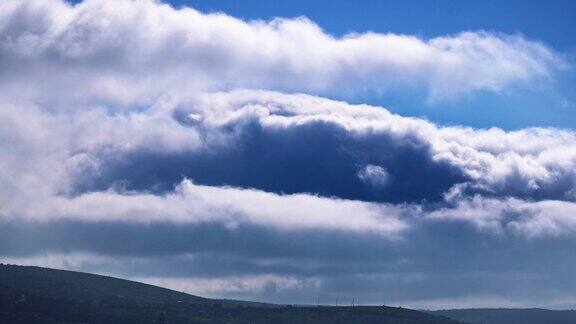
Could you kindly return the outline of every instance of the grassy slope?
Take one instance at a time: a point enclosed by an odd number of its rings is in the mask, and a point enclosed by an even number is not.
[[[114,278],[78,272],[32,267],[1,265],[0,270],[0,323],[28,322],[43,323],[152,323],[277,323],[456,323],[455,321],[417,311],[400,308],[386,307],[293,307],[202,298],[146,284]]]

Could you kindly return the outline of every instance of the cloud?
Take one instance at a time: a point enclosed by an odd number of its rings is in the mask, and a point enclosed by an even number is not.
[[[55,219],[75,219],[87,221],[112,221],[145,223],[166,221],[176,223],[199,223],[220,222],[233,229],[239,223],[249,223],[273,227],[284,230],[312,229],[316,228],[349,231],[371,231],[385,235],[395,235],[406,227],[399,218],[403,211],[390,206],[354,201],[349,201],[325,198],[304,194],[286,195],[282,196],[255,190],[231,188],[227,187],[221,188],[196,185],[185,179],[172,193],[162,196],[147,194],[119,194],[113,191],[88,193],[72,198],[58,197],[35,208],[23,209],[15,215],[6,215],[22,219],[48,220]]]
[[[141,110],[110,113],[98,106],[55,114],[34,105],[3,105],[5,150],[1,153],[3,166],[0,176],[4,184],[0,197],[4,217],[48,218],[77,217],[94,220],[189,221],[209,221],[211,217],[231,223],[239,220],[283,227],[330,227],[353,230],[362,228],[394,232],[403,227],[401,218],[404,213],[413,214],[420,208],[468,210],[471,197],[478,196],[489,204],[500,227],[502,204],[520,206],[517,202],[535,200],[563,206],[574,201],[576,137],[570,130],[530,129],[508,132],[497,129],[480,130],[458,127],[439,127],[427,121],[395,115],[380,107],[353,105],[311,96],[258,91],[238,91],[224,93],[198,94],[182,101],[162,102]],[[543,220],[537,228],[549,226],[542,233],[560,233]],[[388,225],[378,221],[380,214],[391,217]],[[536,228],[527,232],[525,224],[519,223],[522,232],[541,234]],[[227,202],[217,198],[227,196],[238,199]],[[485,222],[478,214],[471,222]]]
[[[294,303],[308,302],[312,294],[331,299],[353,295],[369,304],[385,301],[423,305],[456,300],[471,304],[498,299],[524,304],[537,303],[525,296],[572,301],[574,264],[570,247],[575,239],[576,133],[570,130],[533,128],[510,131],[438,125],[422,119],[398,116],[383,107],[350,104],[318,96],[338,93],[423,87],[431,100],[452,98],[476,91],[501,91],[551,77],[565,62],[548,46],[522,37],[479,31],[427,39],[406,35],[367,33],[333,37],[305,18],[247,22],[222,14],[205,14],[189,8],[176,9],[156,1],[90,0],[74,5],[59,1],[7,1],[0,3],[0,239],[0,257],[11,262],[34,263],[116,275],[173,286],[184,285],[193,293]]]
[[[358,172],[358,176],[362,181],[367,183],[376,187],[382,187],[386,185],[388,181],[389,175],[387,171],[383,168],[379,166],[368,164]]]
[[[207,91],[250,88],[326,94],[348,92],[392,90],[407,86],[426,89],[431,99],[445,99],[476,91],[502,91],[508,88],[551,77],[558,68],[565,65],[561,56],[544,44],[518,36],[477,31],[428,39],[390,33],[384,34],[370,32],[349,34],[339,38],[329,35],[313,22],[303,17],[290,19],[280,18],[269,21],[245,21],[223,14],[205,14],[190,8],[174,9],[168,5],[150,0],[121,1],[89,0],[73,5],[57,0],[8,0],[1,4],[0,47],[2,96],[20,100],[25,97],[42,101],[59,102],[72,100],[109,102],[127,105],[141,103],[161,95],[174,95],[201,90]]]
[[[312,294],[331,300],[355,295],[359,302],[429,305],[456,298],[473,306],[499,295],[513,303],[535,305],[528,294],[569,300],[574,264],[567,261],[574,237],[573,160],[574,133],[566,130],[535,129],[507,132],[498,129],[480,130],[458,127],[441,127],[427,121],[395,115],[380,107],[348,104],[312,96],[259,91],[196,94],[185,99],[163,101],[135,110],[110,111],[101,106],[84,106],[80,109],[55,113],[39,105],[2,104],[2,169],[0,253],[3,260],[56,266],[166,284],[185,284],[190,293],[294,303],[306,302]],[[358,177],[363,171],[377,178],[387,173],[387,185],[376,187]],[[548,276],[549,264],[559,264]]]
[[[422,307],[438,305],[438,300],[458,299],[474,306],[482,306],[482,302],[496,296],[522,306],[535,305],[544,297],[571,297],[574,286],[572,274],[576,267],[570,256],[574,239],[520,240],[506,236],[496,238],[479,232],[471,227],[448,221],[430,222],[406,233],[405,239],[396,241],[384,240],[373,234],[323,230],[288,232],[244,223],[234,230],[221,226],[201,224],[173,225],[166,223],[147,224],[112,222],[89,223],[77,221],[3,223],[0,250],[4,256],[7,250],[14,255],[1,261],[52,266],[64,266],[70,269],[102,273],[169,285],[182,284],[180,290],[217,297],[233,297],[289,303],[309,303],[311,294],[325,300],[343,299],[354,295],[358,303],[418,304]],[[101,239],[106,232],[106,240]]]
[[[569,130],[534,128],[508,132],[495,128],[482,130],[462,127],[441,127],[420,119],[407,118],[392,114],[382,107],[348,104],[305,95],[289,95],[273,92],[251,91],[236,91],[206,95],[174,108],[181,116],[192,114],[203,121],[191,123],[183,120],[191,129],[202,129],[202,136],[210,148],[209,154],[171,156],[173,164],[161,161],[159,167],[142,152],[132,157],[138,163],[150,166],[149,175],[157,167],[166,169],[162,163],[167,163],[174,169],[203,183],[213,185],[227,184],[279,192],[311,192],[351,199],[398,202],[403,201],[438,201],[450,196],[479,193],[490,196],[514,196],[519,198],[573,200],[574,174],[573,162],[576,152],[576,134]],[[385,169],[389,177],[389,185],[376,192],[358,177],[358,172],[367,165],[376,165]],[[135,168],[129,161],[119,173],[125,175]],[[294,181],[294,173],[307,175]],[[138,179],[146,178],[146,174],[139,174]],[[236,177],[244,172],[245,178]],[[139,163],[145,159],[148,163]]]
[[[310,289],[319,286],[318,280],[313,278],[298,278],[273,275],[259,275],[257,276],[250,276],[229,278],[209,279],[195,279],[144,277],[139,279],[146,283],[188,292],[192,291],[203,294],[201,296],[228,296],[236,294],[244,294],[248,291],[261,294],[272,293],[279,291]]]
[[[480,196],[459,200],[454,207],[435,210],[425,217],[432,219],[458,220],[470,223],[480,230],[500,234],[509,232],[530,238],[539,238],[549,236],[573,235],[576,228],[576,220],[573,216],[576,203],[563,201],[545,200],[535,202],[520,200],[512,198],[502,199],[487,199]]]

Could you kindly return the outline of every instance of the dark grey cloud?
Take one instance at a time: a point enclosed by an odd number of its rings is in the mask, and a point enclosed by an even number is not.
[[[513,197],[535,200],[560,200],[573,201],[576,197],[573,190],[576,177],[572,167],[576,137],[573,132],[553,129],[529,129],[513,132],[505,132],[499,129],[479,130],[455,127],[439,127],[424,121],[396,116],[379,107],[353,106],[312,97],[248,91],[207,95],[196,100],[181,102],[162,116],[178,129],[176,136],[195,134],[200,145],[163,149],[163,139],[123,149],[88,148],[90,154],[96,156],[101,165],[97,173],[85,175],[71,185],[73,194],[105,189],[115,186],[126,190],[147,191],[159,193],[169,191],[186,177],[200,184],[219,186],[225,185],[258,189],[279,193],[295,193],[304,192],[349,199],[382,202],[440,202],[448,195],[470,196],[478,194],[488,197]],[[386,171],[386,182],[376,186],[360,175],[367,167],[375,167]]]
[[[463,299],[498,296],[512,300],[535,296],[530,302],[536,303],[538,299],[558,297],[559,293],[565,298],[574,298],[570,292],[574,289],[572,274],[576,267],[573,248],[574,239],[549,239],[536,241],[478,233],[471,226],[448,222],[424,224],[414,229],[401,241],[384,240],[376,235],[354,234],[338,231],[303,231],[288,233],[257,226],[244,225],[232,230],[216,224],[185,226],[156,223],[147,225],[112,222],[88,223],[73,221],[61,221],[42,224],[27,222],[2,223],[2,259],[42,262],[50,263],[45,253],[70,259],[68,267],[80,270],[117,274],[123,277],[154,281],[160,278],[166,283],[185,283],[191,281],[197,283],[182,287],[193,293],[203,293],[206,288],[196,282],[233,281],[242,278],[266,278],[273,275],[278,278],[291,278],[302,283],[286,287],[272,279],[266,279],[272,287],[247,287],[240,291],[226,286],[219,291],[209,290],[210,294],[223,297],[231,296],[291,303],[309,303],[308,296],[320,294],[326,298],[335,296],[340,298],[354,296],[359,302],[372,303],[386,302],[399,303],[422,300]],[[88,256],[75,263],[73,259],[83,255]],[[27,248],[18,250],[14,246]]]
[[[120,156],[115,155],[103,162],[104,166],[96,178],[82,180],[78,184],[80,192],[108,189],[116,184],[127,190],[160,192],[171,191],[184,177],[193,179],[195,183],[216,186],[232,186],[258,189],[270,192],[293,194],[303,192],[319,194],[323,196],[357,200],[398,203],[403,202],[437,202],[443,199],[443,194],[456,184],[469,180],[462,171],[445,161],[433,161],[428,142],[409,135],[400,140],[387,133],[360,135],[349,132],[339,124],[327,122],[312,122],[283,129],[271,129],[263,127],[257,120],[232,125],[235,138],[233,144],[197,151],[166,153],[143,149]],[[375,165],[386,169],[389,175],[386,186],[374,187],[357,175],[367,165]]]

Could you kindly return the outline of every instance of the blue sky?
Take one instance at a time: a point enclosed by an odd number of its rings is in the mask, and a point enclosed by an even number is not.
[[[6,263],[31,264],[107,274],[147,282],[208,297],[248,299],[282,303],[309,303],[314,295],[324,300],[355,298],[359,304],[388,304],[419,308],[484,307],[576,307],[576,241],[575,16],[572,2],[460,1],[333,2],[203,1],[165,3],[152,0],[0,0],[0,153],[0,260]]]
[[[545,3],[541,1],[453,1],[449,0],[441,1],[436,0],[420,1],[385,1],[369,0],[358,3],[351,1],[332,1],[328,4],[321,1],[297,1],[275,2],[255,0],[241,1],[211,0],[171,0],[173,6],[190,6],[206,12],[223,12],[245,19],[270,19],[274,17],[288,17],[305,16],[316,22],[331,34],[340,35],[352,32],[362,32],[370,30],[378,32],[391,32],[432,37],[459,32],[463,30],[489,30],[507,33],[522,33],[536,39],[544,41],[561,50],[575,50],[574,12],[575,4],[571,1],[556,0]]]
[[[317,23],[330,34],[343,35],[347,33],[372,31],[382,33],[399,33],[430,38],[457,33],[468,30],[483,30],[521,35],[546,43],[562,53],[572,63],[576,62],[576,4],[572,1],[420,1],[382,1],[372,0],[359,2],[338,0],[327,3],[320,1],[232,1],[210,0],[204,1],[180,0],[169,2],[176,6],[192,6],[205,12],[222,12],[248,20],[255,19],[269,20],[275,17],[289,17],[306,16]],[[458,101],[422,105],[423,97],[416,94],[368,93],[344,99],[358,103],[366,102],[387,107],[400,114],[424,117],[439,123],[453,125],[460,124],[486,128],[494,126],[509,129],[542,126],[572,128],[576,125],[576,70],[572,68],[555,76],[552,84],[536,85],[516,91],[506,91],[500,94],[478,93]],[[342,98],[337,94],[331,94],[335,98]]]

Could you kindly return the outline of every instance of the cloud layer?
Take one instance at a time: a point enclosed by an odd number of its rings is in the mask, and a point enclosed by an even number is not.
[[[73,6],[57,0],[7,0],[0,5],[0,50],[2,95],[20,97],[24,94],[44,100],[109,100],[126,103],[141,102],[150,97],[208,89],[257,88],[325,94],[343,92],[353,93],[367,90],[388,91],[407,86],[425,88],[432,99],[444,99],[475,91],[501,91],[513,86],[548,78],[564,63],[558,54],[543,44],[520,36],[478,32],[466,32],[456,35],[427,39],[406,35],[369,33],[351,34],[338,38],[325,33],[319,26],[305,18],[247,22],[222,14],[205,14],[190,8],[177,9],[151,0],[121,1],[88,0]]]
[[[420,307],[452,300],[474,303],[505,299],[512,305],[534,305],[536,295],[563,303],[574,299],[571,275],[576,268],[570,247],[576,237],[576,133],[570,130],[535,128],[511,131],[440,126],[426,120],[395,115],[383,107],[350,104],[319,97],[329,93],[424,88],[430,99],[446,99],[476,91],[501,91],[553,77],[556,66],[564,64],[559,55],[545,45],[522,37],[474,31],[427,40],[407,35],[367,33],[333,37],[305,18],[247,22],[222,14],[205,14],[189,8],[179,10],[158,2],[89,0],[75,6],[59,1],[8,1],[0,3],[0,256],[7,261],[49,265],[112,274],[175,287],[184,285],[191,293],[306,304],[308,296],[351,297],[366,303],[396,302]]]
[[[36,105],[3,106],[5,133],[2,176],[2,254],[17,262],[64,265],[69,268],[120,275],[174,286],[184,284],[192,293],[296,303],[311,293],[338,296],[352,291],[367,303],[377,303],[384,296],[371,286],[407,292],[386,294],[386,298],[403,304],[432,305],[460,294],[462,287],[475,292],[468,303],[506,296],[510,305],[534,303],[522,298],[535,291],[524,288],[527,280],[538,283],[552,299],[557,282],[531,268],[538,262],[563,262],[553,275],[564,283],[573,265],[563,261],[576,232],[572,210],[576,207],[572,193],[574,133],[566,130],[534,129],[513,132],[437,126],[427,121],[393,115],[382,107],[356,106],[311,96],[258,91],[200,94],[178,101],[160,102],[149,108],[111,113],[104,107],[88,107],[70,112],[51,113]],[[447,275],[461,278],[447,285]],[[493,282],[500,282],[509,292],[499,290]],[[478,286],[465,284],[474,279]],[[222,274],[214,269],[230,269]],[[25,115],[26,126],[19,126]],[[525,280],[514,279],[521,273]],[[558,250],[550,256],[550,247]]]

